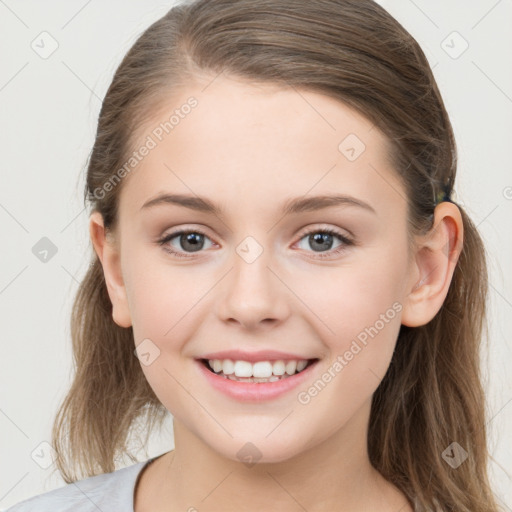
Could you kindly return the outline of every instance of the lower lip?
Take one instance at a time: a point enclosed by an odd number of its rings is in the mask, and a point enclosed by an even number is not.
[[[290,391],[306,380],[312,373],[317,365],[318,360],[315,361],[301,372],[278,381],[265,383],[256,383],[236,381],[223,377],[207,369],[201,360],[195,360],[198,366],[200,371],[214,388],[231,397],[237,400],[244,401],[261,401],[273,399]]]

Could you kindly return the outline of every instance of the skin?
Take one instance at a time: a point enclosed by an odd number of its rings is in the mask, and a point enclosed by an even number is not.
[[[458,207],[445,201],[436,207],[433,231],[417,240],[417,248],[410,254],[407,248],[405,190],[387,160],[387,138],[371,122],[340,102],[317,93],[253,84],[223,76],[198,82],[174,95],[144,128],[140,141],[192,95],[199,105],[154,148],[121,185],[118,231],[106,237],[101,215],[94,211],[90,218],[90,237],[101,261],[113,309],[113,320],[122,327],[133,326],[135,347],[148,337],[161,354],[142,370],[159,399],[173,416],[175,449],[161,456],[143,472],[135,496],[135,511],[199,510],[204,511],[274,510],[319,512],[324,510],[404,512],[413,510],[404,495],[370,465],[366,446],[371,399],[389,365],[401,323],[412,327],[427,324],[442,307],[462,245],[462,221]],[[306,385],[273,400],[243,403],[221,394],[199,377],[194,359],[208,352],[238,348],[248,350],[275,349],[321,359]],[[397,302],[402,308],[307,405],[298,402],[297,393],[308,389],[342,355],[365,327],[371,326]],[[352,205],[282,216],[282,204],[289,198],[336,193],[351,195],[370,204],[376,214]],[[203,196],[222,206],[223,214],[215,215],[169,204],[141,210],[142,204],[163,192]],[[191,258],[172,257],[156,240],[180,228],[205,231],[203,248],[197,253],[178,236],[166,244]],[[344,243],[336,237],[321,250],[304,233],[330,228],[358,242],[335,255],[334,251]],[[356,134],[367,147],[355,161],[349,161],[337,147],[349,133]],[[235,250],[245,237],[252,236],[264,250],[256,260],[248,264]],[[236,454],[249,441],[262,453],[258,463],[248,468]]]

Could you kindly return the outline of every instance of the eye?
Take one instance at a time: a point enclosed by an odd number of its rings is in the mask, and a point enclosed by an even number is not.
[[[204,240],[209,238],[202,230],[195,229],[193,230],[185,230],[177,231],[166,235],[156,242],[165,248],[163,249],[174,256],[187,258],[192,256],[184,255],[190,250],[192,253],[201,251],[204,247]],[[175,251],[172,245],[168,245],[169,242],[175,238],[184,251]]]
[[[305,239],[308,244],[316,250],[311,251],[316,253],[315,258],[324,258],[331,257],[344,251],[350,246],[355,245],[355,242],[336,230],[332,229],[320,229],[311,229],[302,234],[299,244]],[[205,248],[205,239],[210,240],[208,236],[202,231],[198,229],[192,230],[181,230],[170,233],[156,241],[165,251],[174,256],[181,258],[189,258],[193,257],[193,253],[198,252]],[[333,250],[332,245],[335,237],[341,242],[339,246]],[[168,243],[175,239],[180,247]]]
[[[338,231],[333,229],[313,229],[304,233],[300,241],[306,239],[306,243],[310,244],[310,246],[320,250],[318,251],[312,251],[318,253],[313,257],[323,258],[330,257],[338,254],[346,250],[350,246],[354,245],[354,241],[353,241]],[[336,249],[332,250],[332,246],[334,238],[338,238],[341,242],[339,246]]]

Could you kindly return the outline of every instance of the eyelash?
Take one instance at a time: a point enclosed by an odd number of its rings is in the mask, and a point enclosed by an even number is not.
[[[343,252],[347,247],[355,245],[354,241],[343,235],[336,230],[328,228],[322,229],[317,228],[308,231],[302,234],[298,241],[311,234],[320,233],[332,235],[338,238],[343,244],[336,249],[330,250],[324,253],[320,252],[316,254],[315,258],[319,258],[319,259],[331,257]],[[192,233],[196,234],[200,234],[208,238],[210,238],[205,232],[200,229],[192,229],[188,230],[182,230],[167,234],[156,242],[161,246],[163,246],[171,240],[179,235]],[[185,256],[181,253],[173,250],[168,247],[164,247],[164,250],[170,254],[179,258],[194,258],[193,254]]]

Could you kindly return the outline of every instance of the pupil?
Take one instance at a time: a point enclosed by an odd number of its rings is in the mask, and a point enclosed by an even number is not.
[[[197,251],[201,249],[203,240],[202,239],[203,235],[196,233],[187,233],[189,234],[182,235],[180,241],[184,249],[188,249],[187,248],[187,244],[190,244],[189,250],[190,249],[193,251]]]
[[[314,248],[315,244],[319,244],[318,248],[321,249],[326,249],[326,242],[329,246],[331,245],[333,236],[331,234],[327,233],[319,234],[321,233],[317,233],[315,234],[310,236],[311,247],[312,246]]]

